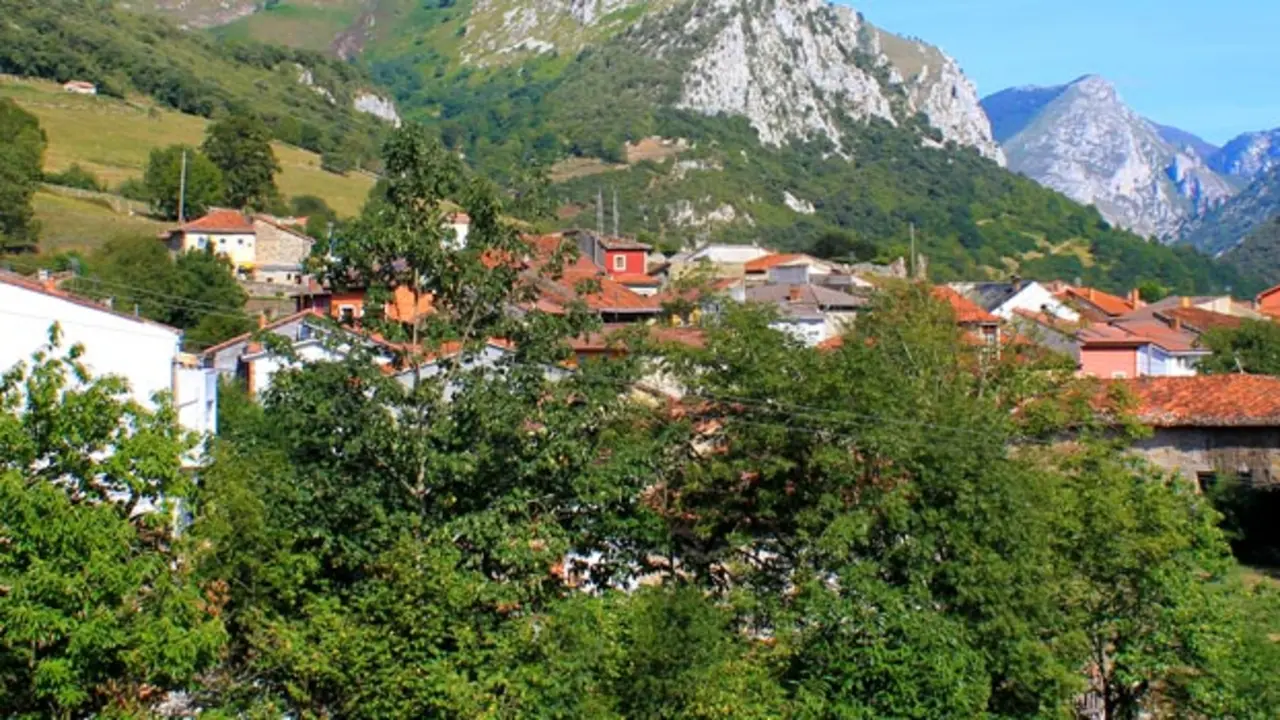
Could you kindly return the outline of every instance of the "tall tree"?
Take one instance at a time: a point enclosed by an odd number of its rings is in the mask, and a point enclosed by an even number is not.
[[[166,219],[175,220],[179,218],[179,205],[180,199],[185,209],[184,216],[189,220],[203,215],[209,208],[223,202],[224,182],[221,170],[208,157],[192,146],[174,145],[167,148],[152,150],[144,178],[144,183],[149,200],[154,211]],[[184,153],[186,158],[185,167],[186,177],[183,189],[183,159]]]
[[[9,370],[0,384],[0,533],[0,707],[11,717],[63,717],[142,716],[169,691],[189,688],[196,674],[213,664],[225,638],[216,593],[206,597],[194,579],[184,541],[171,532],[176,505],[191,489],[180,462],[190,446],[177,426],[171,406],[150,414],[128,400],[123,382],[109,378],[93,379],[78,359],[79,351],[59,349],[56,328],[49,348],[35,355],[31,365]]]
[[[11,98],[0,98],[0,136],[5,139],[0,145],[0,251],[12,252],[35,250],[39,234],[39,224],[34,219],[32,200],[42,176],[43,155],[47,144],[46,137],[36,118],[18,106]]]
[[[234,207],[267,210],[279,200],[279,192],[274,178],[281,169],[271,146],[272,134],[261,118],[242,115],[232,115],[209,126],[202,151],[222,172],[224,184],[224,200]]]

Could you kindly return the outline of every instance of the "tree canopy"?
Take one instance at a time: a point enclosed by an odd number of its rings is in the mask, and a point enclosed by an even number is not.
[[[39,224],[34,219],[32,200],[43,174],[43,156],[48,141],[36,118],[8,98],[0,98],[0,136],[6,139],[0,146],[0,251],[9,252],[34,250],[38,241]]]
[[[279,202],[280,194],[274,178],[281,170],[270,144],[272,139],[269,129],[259,118],[245,115],[232,115],[209,125],[202,153],[221,171],[224,186],[222,195],[226,202],[236,208],[250,208],[263,211],[270,210]]]
[[[204,215],[208,209],[222,202],[224,195],[224,180],[221,170],[207,157],[194,147],[175,145],[167,148],[152,150],[143,180],[151,207],[160,216],[168,220],[176,220],[180,218],[179,201],[183,203],[183,217],[193,219]],[[184,155],[185,159],[185,188],[183,187]]]

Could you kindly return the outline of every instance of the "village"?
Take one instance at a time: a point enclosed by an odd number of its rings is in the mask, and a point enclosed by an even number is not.
[[[1124,386],[1136,399],[1135,417],[1154,432],[1133,450],[1204,489],[1224,472],[1258,487],[1280,483],[1280,378],[1244,374],[1204,375],[1197,363],[1210,353],[1200,339],[1212,329],[1239,327],[1243,321],[1280,321],[1280,286],[1265,291],[1249,302],[1225,296],[1173,296],[1146,303],[1136,289],[1124,296],[1059,281],[1048,283],[1012,278],[1005,282],[956,282],[931,286],[932,297],[948,306],[966,341],[984,362],[1050,352],[1070,358],[1077,375]],[[172,253],[208,251],[226,257],[250,298],[247,310],[259,320],[257,330],[196,351],[183,351],[181,332],[60,289],[69,275],[0,273],[0,297],[25,314],[12,320],[0,364],[7,367],[29,357],[47,341],[48,327],[57,322],[69,343],[80,343],[95,372],[124,376],[141,402],[162,390],[170,392],[182,426],[199,434],[217,434],[218,382],[233,381],[255,397],[269,389],[276,372],[310,362],[340,360],[357,348],[382,348],[373,354],[385,371],[409,387],[415,374],[434,375],[441,360],[460,348],[439,348],[415,368],[398,361],[395,347],[360,329],[368,290],[357,283],[325,284],[311,272],[317,241],[300,231],[306,220],[216,209],[159,237]],[[703,343],[701,325],[712,322],[725,303],[753,304],[775,313],[770,326],[819,353],[839,350],[846,330],[871,308],[874,294],[895,283],[922,282],[926,258],[901,259],[889,265],[845,264],[753,245],[709,244],[668,257],[633,239],[577,230],[523,237],[529,252],[519,260],[522,276],[537,288],[537,310],[563,314],[571,302],[580,301],[600,320],[600,331],[570,339],[575,364],[624,352],[623,332],[640,326],[654,338],[698,348]],[[384,318],[408,326],[432,312],[431,298],[400,285],[382,309]],[[444,218],[455,248],[466,247],[470,218],[456,211]],[[504,338],[492,338],[485,351],[488,363],[513,350]],[[544,273],[550,257],[565,250],[572,254],[568,266]],[[667,385],[660,391],[679,399],[681,388]]]

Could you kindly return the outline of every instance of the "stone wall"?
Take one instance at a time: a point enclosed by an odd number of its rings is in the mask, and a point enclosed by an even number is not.
[[[1248,472],[1254,485],[1280,485],[1280,428],[1175,428],[1157,429],[1153,437],[1135,443],[1134,450],[1157,465],[1181,475],[1194,483],[1200,473],[1234,474]]]

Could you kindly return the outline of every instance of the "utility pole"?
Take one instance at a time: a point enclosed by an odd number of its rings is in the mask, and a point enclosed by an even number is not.
[[[910,276],[912,280],[916,280],[916,261],[915,238],[914,222],[909,224],[910,238]]]
[[[619,217],[618,200],[618,195],[616,187],[613,187],[613,205],[612,209],[613,213],[613,237],[620,237]]]
[[[182,151],[181,162],[180,187],[179,205],[178,212],[179,217],[178,219],[180,224],[185,223],[185,191],[187,168],[187,153],[185,149]]]
[[[597,235],[603,235],[604,231],[604,213],[602,188],[598,187],[596,207],[597,213]]]

